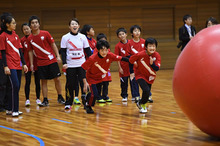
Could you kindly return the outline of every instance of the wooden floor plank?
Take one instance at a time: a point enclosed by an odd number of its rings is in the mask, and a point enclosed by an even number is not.
[[[34,84],[32,80],[30,99],[31,103],[30,109],[25,107],[24,88],[24,77],[22,77],[22,83],[20,93],[20,109],[24,114],[17,118],[13,118],[10,116],[6,116],[5,113],[0,112],[0,125],[31,134],[41,139],[46,146],[63,145],[93,145],[97,146],[102,145],[133,145],[135,146],[144,145],[205,145],[209,146],[220,145],[220,141],[213,138],[202,132],[190,122],[177,105],[173,96],[172,89],[172,80],[173,70],[160,70],[158,73],[157,78],[152,87],[152,91],[154,103],[148,105],[148,114],[140,114],[134,102],[131,101],[131,95],[129,89],[129,98],[127,103],[122,103],[120,95],[120,84],[118,74],[117,72],[112,73],[112,81],[109,86],[109,95],[113,101],[112,103],[100,104],[96,104],[94,110],[96,114],[86,114],[82,105],[73,105],[72,110],[68,112],[64,110],[64,106],[57,103],[57,97],[53,81],[49,81],[49,107],[38,107],[35,102]],[[23,145],[40,145],[39,141],[31,136],[27,135],[0,127],[0,145],[8,145],[12,146]],[[61,78],[63,90],[63,95],[65,95],[64,89],[65,83],[65,78],[64,74]]]

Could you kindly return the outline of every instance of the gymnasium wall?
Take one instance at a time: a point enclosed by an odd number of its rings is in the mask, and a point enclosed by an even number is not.
[[[72,17],[76,17],[79,19],[80,25],[89,24],[93,25],[96,34],[101,32],[106,34],[111,45],[111,51],[114,52],[114,47],[118,40],[115,32],[118,27],[125,27],[128,32],[128,39],[132,38],[129,31],[130,26],[137,24],[142,27],[142,36],[144,39],[150,36],[155,37],[159,41],[158,50],[162,58],[161,69],[173,69],[177,58],[180,52],[176,47],[178,40],[178,28],[183,25],[182,18],[184,14],[191,14],[193,18],[193,24],[196,28],[197,32],[205,27],[205,21],[211,16],[215,17],[220,21],[220,0],[186,0],[182,1],[178,0],[108,0],[54,0],[40,0],[36,1],[24,0],[0,0],[0,13],[5,12],[11,12],[15,18],[17,23],[17,34],[22,37],[21,29],[20,28],[22,23],[28,22],[28,18],[32,15],[37,15],[41,20],[41,29],[48,30],[54,38],[58,47],[60,46],[61,37],[69,31],[68,26],[68,22]],[[117,66],[115,62],[111,67],[111,71],[117,71]]]

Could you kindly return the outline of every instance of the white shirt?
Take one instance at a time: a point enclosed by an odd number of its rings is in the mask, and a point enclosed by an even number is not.
[[[186,23],[185,26],[187,29],[189,36],[192,37],[191,28],[191,26],[188,26]]]
[[[67,53],[66,51],[67,56],[66,59],[68,67],[69,68],[77,67],[81,67],[81,66],[85,61],[84,48],[90,47],[87,39],[86,36],[80,33],[79,33],[76,35],[72,35],[71,33],[67,33],[65,36],[64,34],[61,40],[61,48],[67,48]]]

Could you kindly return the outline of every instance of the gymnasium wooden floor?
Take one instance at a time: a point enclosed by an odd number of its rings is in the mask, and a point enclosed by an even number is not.
[[[31,98],[31,104],[30,108],[25,108],[24,85],[24,77],[22,77],[22,84],[20,92],[20,109],[23,113],[23,115],[13,119],[11,116],[6,116],[5,113],[0,113],[0,145],[5,145],[14,146],[23,145],[27,146],[40,145],[52,146],[57,145],[63,146],[74,145],[80,146],[93,145],[97,146],[101,145],[132,145],[136,146],[143,145],[182,145],[205,146],[220,145],[219,139],[213,138],[202,132],[187,119],[179,108],[174,99],[172,92],[172,80],[173,70],[160,70],[158,73],[157,78],[152,87],[152,91],[154,103],[148,105],[148,114],[140,114],[135,104],[131,101],[130,90],[129,93],[129,100],[126,104],[121,102],[120,91],[120,87],[118,73],[112,73],[113,80],[110,84],[109,89],[109,96],[113,99],[113,103],[103,104],[96,104],[95,109],[94,107],[95,114],[90,115],[85,113],[82,106],[74,105],[71,111],[65,113],[64,106],[57,103],[57,97],[53,81],[49,81],[49,97],[50,107],[38,107],[35,102],[34,85],[32,81]],[[61,79],[63,88],[63,96],[64,92],[65,76],[62,75]]]

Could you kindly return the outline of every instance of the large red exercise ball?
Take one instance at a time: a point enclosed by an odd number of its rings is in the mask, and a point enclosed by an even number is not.
[[[220,137],[220,25],[216,25],[202,30],[189,42],[179,56],[175,65],[174,73],[173,78],[173,93],[177,103],[182,110],[185,114],[199,129],[208,134],[216,137]]]

